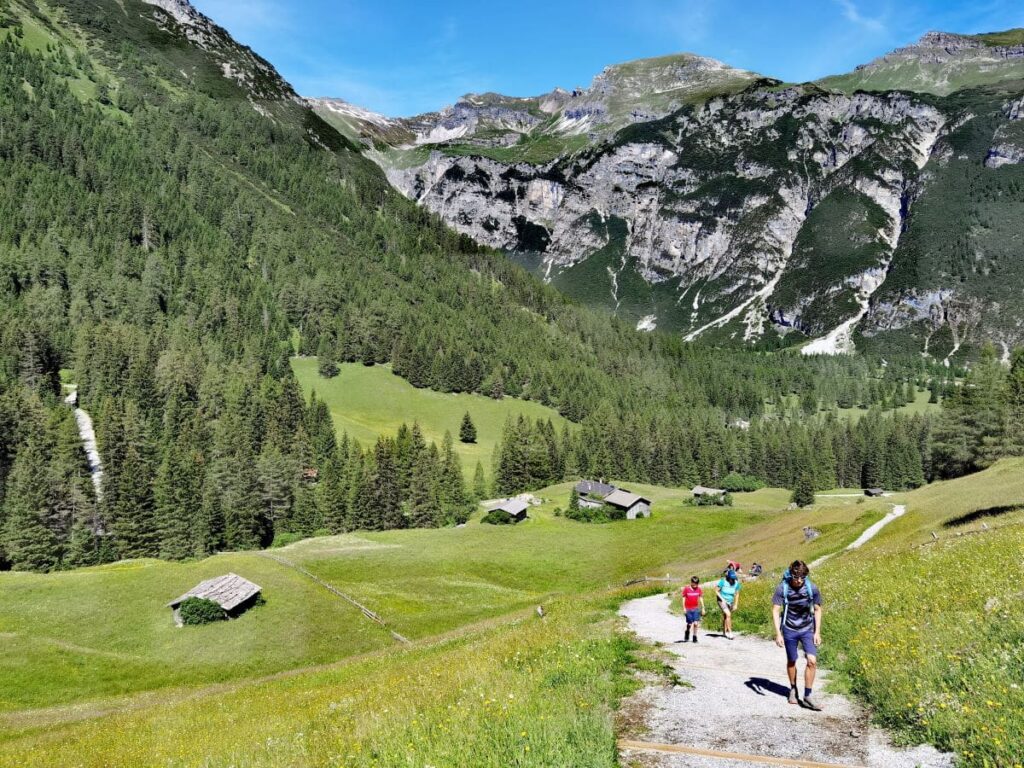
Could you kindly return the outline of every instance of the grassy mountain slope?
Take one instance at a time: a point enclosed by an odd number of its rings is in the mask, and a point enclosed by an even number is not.
[[[825,87],[849,93],[858,90],[874,91],[903,90],[944,95],[966,88],[977,87],[1024,76],[1024,29],[1012,29],[1001,32],[967,35],[932,32],[925,35],[915,44],[898,49],[856,69],[850,73],[823,78],[817,82]]]
[[[185,688],[256,677],[340,659],[395,645],[393,638],[350,605],[300,574],[256,553],[227,553],[184,564],[137,560],[55,574],[0,574],[0,620],[10,649],[0,667],[9,729],[32,717],[12,713],[145,691]],[[737,496],[737,509],[731,515],[681,507],[688,491],[647,486],[630,486],[654,499],[656,517],[637,525],[626,521],[605,525],[587,525],[552,516],[554,507],[567,504],[568,483],[538,492],[550,502],[530,510],[531,521],[516,527],[489,526],[473,520],[466,528],[318,537],[271,551],[306,568],[384,616],[392,627],[411,639],[425,638],[544,601],[553,594],[589,592],[675,560],[685,552],[689,558],[716,556],[786,506],[786,492],[766,490]],[[266,602],[232,622],[197,628],[175,628],[167,603],[203,579],[233,571],[263,586]],[[807,516],[791,515],[778,521],[791,537]],[[845,511],[836,520],[852,520]]]

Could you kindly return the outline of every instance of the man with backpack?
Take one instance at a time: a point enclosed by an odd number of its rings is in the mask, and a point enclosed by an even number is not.
[[[790,704],[800,704],[805,708],[817,711],[821,709],[812,695],[817,666],[817,648],[821,643],[822,601],[820,590],[809,580],[809,567],[802,561],[796,560],[785,573],[773,596],[773,620],[776,633],[775,642],[780,647],[785,647],[787,655],[787,671],[790,687],[788,700]],[[806,662],[804,677],[804,694],[802,699],[798,696],[797,681],[798,646],[803,646]]]
[[[689,585],[683,588],[681,592],[686,621],[686,630],[683,643],[689,641],[692,632],[692,643],[698,643],[697,635],[702,617],[706,611],[699,577],[693,575]]]
[[[718,605],[723,615],[723,630],[726,638],[733,639],[732,626],[732,614],[738,609],[739,595],[741,587],[737,573],[730,568],[726,573],[725,577],[718,581],[715,588]]]

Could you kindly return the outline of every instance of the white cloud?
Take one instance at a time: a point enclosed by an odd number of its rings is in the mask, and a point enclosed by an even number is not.
[[[849,21],[867,31],[875,33],[882,33],[886,32],[887,26],[881,18],[870,17],[863,14],[853,0],[835,0],[838,5],[842,8],[844,17]]]

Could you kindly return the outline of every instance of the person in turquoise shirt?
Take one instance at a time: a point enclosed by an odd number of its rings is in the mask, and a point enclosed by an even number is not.
[[[723,579],[719,580],[715,587],[718,605],[723,614],[724,634],[729,639],[733,639],[732,626],[732,615],[738,609],[741,584],[735,571],[730,568]]]

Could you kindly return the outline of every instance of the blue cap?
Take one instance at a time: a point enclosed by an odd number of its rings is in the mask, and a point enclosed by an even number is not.
[[[727,578],[732,580],[736,579],[737,575],[735,570],[729,569],[726,574]]]

